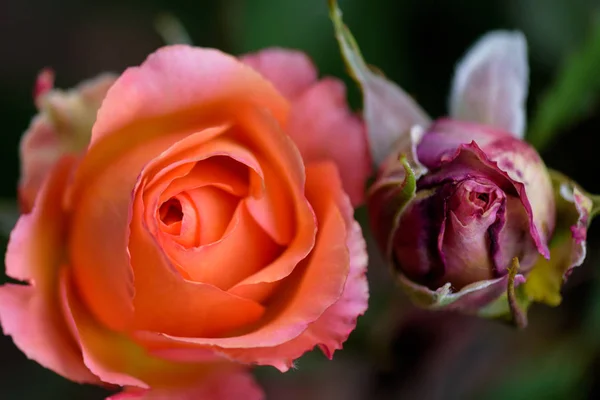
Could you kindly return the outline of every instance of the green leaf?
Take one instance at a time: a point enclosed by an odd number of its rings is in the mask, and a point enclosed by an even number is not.
[[[181,21],[173,15],[168,13],[162,13],[155,19],[155,28],[164,41],[168,45],[181,44],[194,45],[191,38]]]
[[[600,19],[596,19],[588,39],[579,50],[566,60],[559,72],[554,84],[546,93],[538,105],[537,110],[532,120],[527,138],[537,149],[542,149],[561,131],[581,118],[590,110],[592,105],[599,100],[600,88],[600,33]]]
[[[20,214],[16,201],[10,200],[0,200],[0,233],[3,237],[8,238],[18,219]]]

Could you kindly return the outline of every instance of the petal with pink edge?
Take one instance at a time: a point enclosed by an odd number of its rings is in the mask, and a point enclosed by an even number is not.
[[[365,127],[361,119],[350,111],[346,99],[346,91],[343,82],[332,78],[326,78],[317,83],[307,90],[293,103],[287,128],[288,133],[292,138],[303,156],[305,163],[317,161],[332,161],[336,163],[344,186],[344,190],[349,196],[354,206],[360,205],[364,199],[365,183],[371,172],[371,162],[367,140]]]
[[[293,99],[299,96],[317,80],[317,70],[308,56],[304,53],[294,50],[279,48],[269,48],[258,52],[244,55],[240,57],[240,60],[251,67],[272,83],[283,95],[289,99]]]
[[[21,216],[11,235],[6,256],[7,274],[16,279],[30,281],[30,285],[8,284],[0,287],[0,319],[5,334],[12,336],[15,343],[27,356],[44,366],[74,381],[95,383],[99,380],[83,365],[82,355],[77,343],[69,331],[67,323],[61,312],[58,289],[58,277],[64,251],[61,241],[64,235],[64,215],[61,208],[62,194],[69,178],[69,172],[74,160],[63,159],[51,171],[45,184],[42,188],[36,206],[30,214]]]
[[[128,388],[123,392],[105,399],[108,400],[163,400],[167,399],[188,400],[237,400],[241,399],[248,400],[260,400],[264,399],[264,393],[248,371],[240,370],[210,376],[193,386],[178,388],[141,389],[135,388]]]
[[[331,359],[335,351],[341,349],[344,342],[356,326],[357,318],[365,312],[368,306],[369,293],[366,272],[368,261],[365,242],[359,224],[353,218],[353,209],[347,197],[343,192],[334,166],[328,163],[312,164],[307,167],[307,196],[311,202],[324,193],[331,193],[333,199],[328,199],[336,202],[345,219],[347,230],[346,244],[349,252],[350,269],[341,297],[331,306],[299,336],[289,342],[276,347],[264,350],[264,357],[269,358],[269,351],[278,356],[286,355],[289,359],[282,364],[273,364],[283,372],[291,367],[293,361],[307,351],[318,345],[327,357]],[[322,211],[315,208],[316,212]]]
[[[282,124],[286,121],[289,106],[287,101],[258,73],[235,58],[217,50],[179,45],[165,46],[149,56],[141,66],[127,69],[109,91],[98,113],[98,117],[92,133],[92,144],[107,136],[114,134],[136,121],[167,116],[179,112],[204,107],[208,104],[236,101],[243,103],[249,103],[267,110]]]

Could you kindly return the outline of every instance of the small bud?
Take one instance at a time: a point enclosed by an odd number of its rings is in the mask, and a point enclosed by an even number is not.
[[[548,239],[552,233],[555,214],[551,181],[545,166],[539,156],[529,145],[509,134],[485,126],[449,120],[435,122],[425,134],[417,148],[418,159],[429,171],[417,181],[415,198],[407,204],[395,226],[388,226],[389,231],[376,233],[381,246],[397,270],[416,283],[435,289],[449,282],[455,291],[475,282],[506,276],[513,257],[519,258],[521,273],[526,273],[535,263],[539,255],[548,256]],[[370,194],[369,204],[372,221],[379,221],[378,214],[392,215],[400,210],[383,210],[396,204],[380,203],[387,196],[377,192],[394,190],[393,186],[380,186],[376,183]],[[387,166],[379,179],[389,182],[400,169]],[[382,227],[374,223],[373,229],[378,230]]]

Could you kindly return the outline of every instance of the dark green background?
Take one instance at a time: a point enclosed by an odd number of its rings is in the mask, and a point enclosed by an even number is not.
[[[529,328],[521,333],[495,322],[447,314],[415,311],[392,286],[374,251],[370,267],[371,307],[346,346],[331,362],[315,352],[298,360],[297,369],[283,375],[271,368],[259,368],[256,372],[270,399],[525,399],[573,399],[600,398],[600,289],[598,282],[600,231],[594,225],[590,231],[589,256],[584,266],[576,270],[565,289],[564,303],[558,308],[532,307]],[[521,29],[528,38],[532,81],[528,106],[531,117],[539,120],[536,140],[554,135],[541,152],[548,165],[572,176],[591,192],[600,193],[600,185],[597,150],[600,139],[600,56],[583,59],[560,90],[550,91],[555,80],[583,47],[600,55],[600,42],[589,44],[595,22],[600,20],[599,0],[339,0],[346,21],[354,33],[366,58],[412,94],[432,116],[445,115],[448,89],[455,63],[478,37],[490,29]],[[13,200],[18,176],[18,141],[35,111],[30,93],[38,70],[49,65],[57,72],[57,86],[66,88],[106,70],[119,72],[130,65],[136,65],[163,42],[153,27],[156,16],[167,11],[180,19],[197,45],[215,47],[238,54],[270,46],[294,47],[309,52],[322,73],[342,77],[348,82],[353,105],[360,106],[357,89],[346,79],[324,0],[123,1],[37,0],[1,0],[0,9],[0,109],[2,131],[0,151],[0,197]],[[70,383],[24,357],[5,336],[0,338],[0,399],[100,399],[107,394],[102,389]],[[552,104],[543,113],[538,113],[547,93],[555,93]],[[543,124],[565,111],[569,111],[562,124]]]

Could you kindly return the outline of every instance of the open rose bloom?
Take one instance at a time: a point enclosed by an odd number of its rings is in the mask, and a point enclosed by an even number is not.
[[[509,318],[518,325],[526,325],[526,308],[534,301],[555,305],[559,304],[562,281],[585,259],[585,240],[593,203],[582,189],[561,174],[547,169],[537,152],[523,140],[526,117],[525,106],[528,84],[528,69],[526,43],[521,33],[500,31],[489,33],[480,39],[457,66],[449,101],[449,117],[432,121],[420,107],[397,86],[366,65],[351,34],[341,20],[341,13],[333,0],[331,10],[339,43],[350,72],[362,88],[364,99],[364,112],[373,159],[379,168],[378,177],[369,190],[367,201],[371,226],[376,240],[400,285],[416,304],[433,309],[450,309],[484,316]]]
[[[362,121],[347,108],[343,83],[331,78],[318,80],[315,68],[304,54],[275,48],[238,59],[215,50],[172,45],[156,51],[139,67],[131,68],[118,78],[105,75],[67,92],[52,89],[51,77],[46,73],[39,78],[36,102],[40,111],[22,139],[20,197],[23,213],[11,235],[6,257],[7,275],[25,283],[0,286],[0,319],[4,331],[28,357],[74,381],[125,387],[115,398],[182,399],[255,399],[263,396],[247,370],[247,365],[271,365],[285,372],[300,355],[318,345],[329,358],[346,339],[367,307],[366,254],[360,227],[353,217],[353,206],[361,203],[371,162]]]

